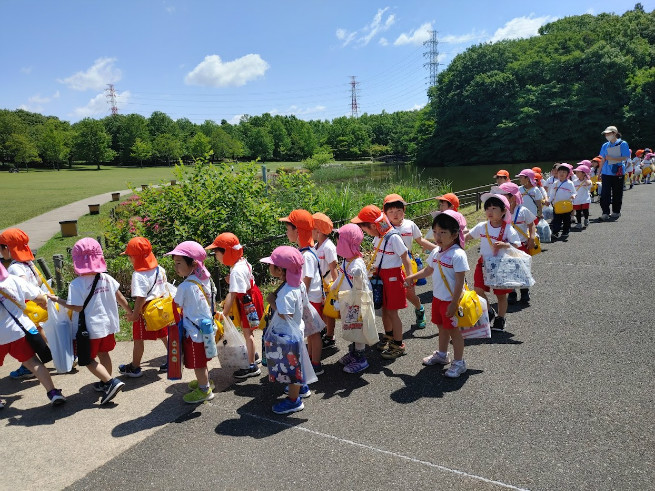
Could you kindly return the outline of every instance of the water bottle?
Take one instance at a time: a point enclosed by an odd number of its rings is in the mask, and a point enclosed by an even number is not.
[[[242,301],[244,310],[247,316],[249,324],[252,329],[258,328],[260,322],[255,305],[254,305],[250,296],[246,294],[243,297]]]
[[[213,358],[217,356],[217,349],[215,341],[215,328],[212,319],[207,318],[203,318],[200,322],[200,327],[202,334],[206,357],[209,358]]]

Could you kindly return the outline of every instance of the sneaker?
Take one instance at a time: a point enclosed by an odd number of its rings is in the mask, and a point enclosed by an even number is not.
[[[579,230],[582,230],[583,226],[581,222],[575,225],[575,228]]]
[[[104,394],[101,399],[100,404],[105,404],[113,399],[120,390],[122,390],[125,384],[120,379],[114,378],[106,384],[104,390]]]
[[[183,402],[190,404],[195,404],[214,399],[214,394],[210,384],[210,389],[206,392],[200,389],[199,387],[183,396]]]
[[[431,366],[437,364],[442,365],[446,365],[451,362],[449,354],[441,355],[438,350],[433,352],[433,354],[427,357],[423,358],[422,364],[426,366]]]
[[[393,339],[392,336],[386,335],[388,334],[383,334],[379,341],[376,345],[376,348],[381,351],[384,351],[388,349],[390,341]]]
[[[520,301],[521,303],[526,305],[529,304],[530,300],[530,294],[529,289],[521,289],[521,297]]]
[[[100,381],[93,383],[93,389],[97,392],[104,392],[106,387],[106,385],[104,382]]]
[[[584,221],[584,227],[588,227],[589,223],[589,219],[587,218],[585,218]]]
[[[601,221],[608,221],[610,218],[611,217],[607,214],[602,214],[600,218]]]
[[[492,307],[491,306],[488,310],[489,321],[492,322],[497,315],[497,314],[494,308]]]
[[[394,342],[389,342],[388,348],[381,353],[381,356],[386,359],[395,359],[406,354],[405,347],[405,343],[400,344],[400,345]]]
[[[199,385],[197,380],[194,380],[190,382],[189,381],[188,388],[190,391],[194,391],[198,389]],[[215,384],[211,379],[209,383],[211,390],[215,390]]]
[[[344,365],[343,371],[346,373],[355,374],[363,371],[369,367],[369,364],[366,358],[363,354],[354,357],[355,359],[345,366]]]
[[[346,366],[356,360],[356,358],[353,352],[348,352],[348,353],[339,359],[338,362],[340,364]]]
[[[159,366],[159,371],[162,372],[167,372],[168,368],[168,362],[166,362]]]
[[[141,377],[143,373],[140,367],[134,367],[131,363],[119,365],[118,369],[120,373],[127,376],[132,378],[136,378]]]
[[[10,372],[9,376],[13,379],[19,379],[32,376],[32,372],[24,366],[22,364],[17,370]]]
[[[324,374],[324,369],[321,363],[315,364],[317,365],[312,364],[312,368],[313,368],[316,376]]]
[[[611,213],[610,216],[610,218],[616,219],[620,218],[621,214],[622,213]]]
[[[458,361],[454,361],[449,368],[445,373],[445,376],[451,378],[456,378],[467,371],[466,363],[463,359]]]
[[[308,386],[309,385],[305,384],[301,386],[299,393],[299,397],[302,398],[307,398],[311,396],[311,391]],[[289,390],[289,385],[285,386],[284,393],[288,396]]]
[[[559,240],[560,238],[560,237],[559,233],[553,233],[551,236],[551,241],[554,242]]]
[[[415,309],[416,319],[416,328],[423,329],[426,327],[425,314],[425,310],[423,306],[421,306],[420,309]]]
[[[261,370],[256,364],[252,364],[249,368],[236,370],[233,374],[235,378],[240,379],[244,379],[257,376],[261,374]]]
[[[259,365],[262,364],[262,358],[261,358],[259,353],[257,352],[255,352],[255,357],[254,355],[255,360],[255,364]]]
[[[288,414],[300,411],[304,409],[304,405],[302,397],[298,397],[295,401],[291,401],[288,397],[283,400],[279,402],[272,407],[272,411],[277,414]]]
[[[502,332],[504,331],[505,323],[505,319],[502,317],[496,317],[491,328],[492,331],[498,331]]]
[[[517,291],[513,291],[508,294],[508,304],[512,305],[516,304],[518,300],[518,296],[516,292]]]
[[[6,403],[7,402],[3,399],[0,399],[0,409],[3,409],[5,407]]]
[[[569,237],[569,234],[567,233],[563,233],[561,236],[561,241],[567,241]]]
[[[335,337],[332,337],[326,336],[322,338],[322,349],[325,349],[333,347],[337,344],[336,343]]]
[[[54,389],[46,393],[50,401],[52,406],[58,406],[64,404],[66,401],[65,397],[62,394],[61,390],[57,389]]]

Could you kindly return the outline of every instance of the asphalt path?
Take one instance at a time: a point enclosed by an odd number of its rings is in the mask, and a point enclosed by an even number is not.
[[[52,487],[123,489],[251,489],[305,487],[320,489],[379,489],[387,487],[469,490],[488,489],[652,489],[655,472],[655,440],[652,306],[653,278],[650,266],[655,215],[648,212],[653,206],[655,186],[642,185],[625,194],[622,218],[612,223],[592,223],[586,231],[572,232],[569,241],[546,245],[544,253],[534,258],[532,300],[529,308],[510,307],[505,334],[495,334],[491,340],[466,342],[467,373],[454,381],[443,376],[444,368],[421,366],[421,359],[437,348],[436,327],[415,330],[413,309],[402,311],[408,354],[394,361],[383,360],[375,349],[367,350],[371,367],[359,376],[342,373],[336,359],[345,353],[346,343],[338,339],[338,350],[325,351],[326,371],[314,385],[303,411],[286,417],[273,414],[270,406],[282,397],[282,386],[267,382],[265,375],[235,384],[220,367],[210,371],[220,387],[213,401],[191,408],[179,400],[186,384],[160,380],[151,369],[148,381],[137,379],[104,411],[89,402],[88,384],[63,408],[40,407],[18,414],[19,399],[0,412],[0,436],[12,435],[10,443],[1,445],[0,457],[6,465],[0,488],[25,489],[26,459],[42,473],[68,473],[52,481]],[[39,459],[40,451],[26,451],[19,436],[28,429],[47,446],[69,449],[47,459]],[[43,405],[41,389],[23,380],[21,396],[34,405]],[[0,367],[0,395],[18,391],[5,374],[13,367]],[[431,285],[418,289],[430,316]],[[468,251],[471,267],[478,258],[475,249]],[[597,204],[592,204],[592,218],[601,214]],[[77,426],[78,432],[62,429],[63,424]],[[82,438],[84,452],[76,451]]]

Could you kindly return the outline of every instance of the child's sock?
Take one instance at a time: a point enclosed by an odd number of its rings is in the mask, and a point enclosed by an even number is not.
[[[201,391],[206,393],[209,392],[210,388],[210,386],[208,385],[204,386],[202,385],[198,385],[198,387]]]
[[[438,354],[443,357],[446,357],[447,356],[447,352],[442,351],[438,351]]]

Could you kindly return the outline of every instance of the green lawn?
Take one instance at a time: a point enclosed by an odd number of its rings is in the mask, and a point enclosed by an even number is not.
[[[54,171],[50,170],[32,170],[15,174],[4,172],[0,181],[0,230],[56,208],[94,195],[127,189],[132,185],[137,187],[143,184],[154,184],[174,178],[172,167],[135,168],[103,167],[97,172],[95,166],[76,166],[71,170]]]

